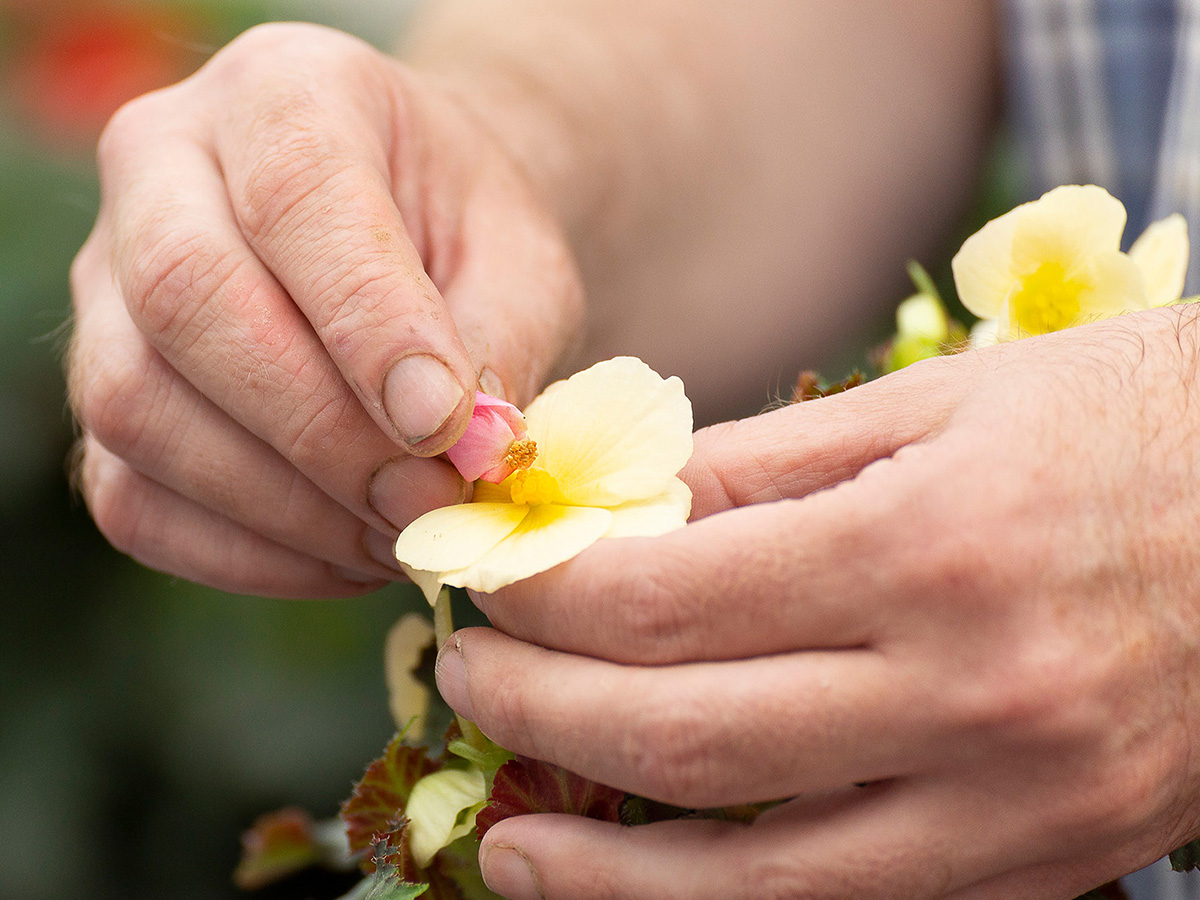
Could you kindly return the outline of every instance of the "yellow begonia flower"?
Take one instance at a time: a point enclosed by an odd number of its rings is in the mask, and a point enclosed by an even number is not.
[[[421,868],[427,867],[437,852],[474,829],[476,815],[487,801],[488,791],[485,776],[479,768],[473,766],[466,769],[443,769],[423,777],[413,787],[405,808],[408,844],[416,865]]]
[[[1126,255],[1119,248],[1127,216],[1123,204],[1100,187],[1090,186],[1062,186],[993,220],[965,242],[951,264],[962,305],[985,321],[973,339],[985,334],[998,341],[1047,333],[1126,312],[1166,305],[1181,299],[1188,258],[1187,225],[1178,213],[1151,225]]]
[[[403,731],[407,742],[412,744],[419,743],[423,737],[430,704],[430,690],[414,674],[423,654],[435,641],[434,627],[425,616],[410,612],[401,618],[389,631],[385,643],[385,671],[389,708],[397,728]]]
[[[395,556],[432,605],[442,584],[490,592],[568,560],[602,537],[659,535],[684,525],[690,512],[691,493],[677,475],[692,453],[692,411],[679,378],[664,379],[635,357],[621,357],[597,364],[549,387],[524,411],[529,438],[537,445],[532,465],[519,469],[498,485],[476,482],[471,503],[437,509],[417,519],[397,538]]]

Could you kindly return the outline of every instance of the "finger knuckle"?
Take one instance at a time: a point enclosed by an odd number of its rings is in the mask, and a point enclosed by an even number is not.
[[[639,789],[652,799],[684,807],[700,807],[711,805],[711,799],[719,786],[715,781],[717,769],[713,764],[713,751],[707,738],[712,718],[693,701],[674,698],[662,703],[642,703],[640,711],[632,714],[625,742],[625,750]]]
[[[174,88],[165,88],[139,96],[126,102],[113,113],[101,133],[96,146],[96,156],[99,173],[103,181],[120,165],[144,152],[147,146],[153,143],[153,135],[158,132],[165,117],[170,116],[174,105]]]
[[[311,117],[311,101],[301,93],[281,100],[276,108],[287,120],[287,124],[263,122],[258,136],[262,141],[232,192],[235,215],[253,241],[265,241],[289,224],[294,227],[304,224],[298,217],[313,198],[328,191],[333,181],[345,167],[336,162],[337,151],[333,137],[320,128],[296,128],[296,123]]]
[[[343,384],[323,385],[317,384],[313,400],[297,408],[281,432],[285,456],[302,471],[313,473],[328,473],[340,469],[347,459],[355,458],[355,449],[373,444],[379,433],[357,398]],[[301,369],[296,378],[296,384],[303,383],[304,373]]]
[[[615,580],[614,618],[611,623],[615,647],[622,657],[621,661],[648,664],[660,664],[678,661],[686,651],[689,617],[688,610],[691,593],[685,572],[666,572],[660,565],[652,568],[623,570]]]
[[[78,361],[70,375],[72,401],[76,415],[85,430],[110,451],[122,456],[140,443],[146,426],[145,409],[153,394],[150,373],[151,365],[147,354],[142,354],[128,348],[114,347],[103,353],[73,354]]]
[[[253,26],[238,36],[213,58],[213,67],[219,75],[240,78],[260,73],[273,78],[279,78],[279,60],[284,57],[293,64],[288,67],[296,78],[311,76],[314,62],[327,65],[334,60],[357,60],[372,52],[366,43],[344,32],[314,23],[298,22],[269,22]],[[310,65],[295,65],[303,61]]]
[[[158,347],[173,345],[184,333],[204,304],[188,301],[213,296],[218,293],[226,277],[223,271],[227,257],[214,247],[203,229],[182,223],[168,224],[169,207],[165,207],[132,232],[127,252],[122,254],[127,260],[122,281],[127,305],[142,332]]]
[[[831,886],[828,881],[817,882],[818,873],[791,860],[772,856],[748,861],[747,883],[755,885],[755,897],[764,900],[802,900],[824,896],[818,892],[819,882]],[[829,876],[829,872],[821,872],[820,875]]]

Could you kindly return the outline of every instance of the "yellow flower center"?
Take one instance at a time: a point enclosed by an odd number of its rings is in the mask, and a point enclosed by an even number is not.
[[[1064,329],[1078,323],[1081,311],[1081,295],[1087,286],[1084,282],[1069,278],[1061,263],[1046,262],[1024,280],[1011,302],[1012,326],[1019,335],[1033,335],[1044,334]]]
[[[545,470],[537,467],[517,470],[509,479],[509,489],[513,503],[521,505],[537,505],[565,502],[556,478]]]

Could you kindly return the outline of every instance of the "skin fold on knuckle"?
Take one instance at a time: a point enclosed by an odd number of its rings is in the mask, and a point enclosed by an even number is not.
[[[83,429],[111,452],[119,456],[125,456],[144,443],[149,425],[148,406],[158,394],[152,375],[153,359],[136,347],[115,345],[102,348],[77,342],[72,354],[70,395],[75,414]]]
[[[725,770],[717,761],[721,748],[712,745],[713,721],[730,713],[722,709],[719,700],[703,704],[695,697],[656,698],[646,691],[636,701],[629,703],[622,717],[625,723],[618,758],[626,761],[630,784],[617,784],[655,800],[687,808],[709,807],[715,792],[727,790],[725,779],[718,777]]]
[[[186,344],[209,325],[218,313],[205,301],[214,296],[219,296],[237,270],[237,260],[232,253],[216,249],[203,222],[191,223],[189,214],[171,204],[164,204],[135,224],[119,238],[115,256],[120,268],[119,280],[131,316],[153,345],[161,350],[169,350]]]

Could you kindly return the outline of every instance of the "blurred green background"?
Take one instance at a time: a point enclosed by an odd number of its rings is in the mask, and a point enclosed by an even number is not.
[[[0,571],[0,899],[244,897],[230,883],[240,834],[260,812],[294,802],[321,816],[333,815],[352,782],[391,735],[381,659],[385,629],[415,600],[408,588],[394,587],[366,598],[325,603],[284,602],[230,596],[145,570],[108,547],[68,488],[63,463],[73,438],[59,362],[68,334],[68,266],[96,216],[98,190],[93,168],[94,141],[108,116],[123,100],[185,76],[236,34],[262,20],[303,19],[341,27],[386,48],[392,43],[412,5],[405,0],[0,0],[0,513],[3,567]],[[318,877],[257,894],[261,897],[329,897],[340,892],[337,880]]]

